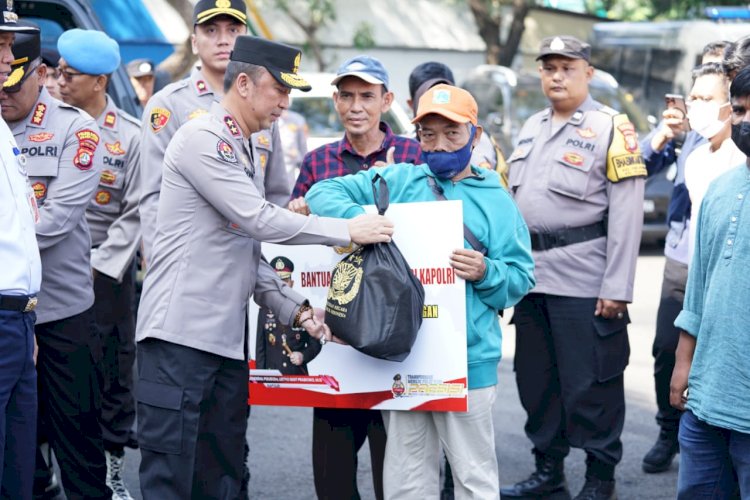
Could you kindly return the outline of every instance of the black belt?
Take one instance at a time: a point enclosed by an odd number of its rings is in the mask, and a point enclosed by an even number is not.
[[[16,296],[12,295],[0,295],[0,310],[5,310],[23,312],[29,312],[33,311],[37,304],[37,296],[32,296],[20,295]]]
[[[594,223],[584,226],[561,229],[545,233],[530,233],[531,239],[532,250],[537,251],[542,251],[587,241],[606,236],[606,227],[604,221]]]

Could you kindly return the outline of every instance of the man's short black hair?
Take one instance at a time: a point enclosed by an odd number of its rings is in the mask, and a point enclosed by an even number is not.
[[[730,94],[732,98],[738,98],[750,96],[750,67],[746,66],[740,70],[732,82],[730,88]]]
[[[704,57],[708,55],[722,57],[728,48],[733,45],[733,42],[724,40],[722,41],[717,41],[711,42],[705,45],[700,56]]]
[[[225,72],[223,84],[225,94],[230,89],[239,75],[243,73],[247,75],[253,83],[257,84],[265,68],[260,66],[248,63],[236,61],[230,61],[227,66],[226,72]]]
[[[451,85],[455,85],[454,75],[449,67],[443,63],[431,61],[431,62],[422,63],[414,68],[411,73],[408,81],[410,97],[413,100],[417,90],[422,84],[428,80],[438,78],[443,78],[449,81]]]
[[[750,36],[746,36],[736,41],[725,49],[722,65],[724,72],[729,76],[750,64]]]

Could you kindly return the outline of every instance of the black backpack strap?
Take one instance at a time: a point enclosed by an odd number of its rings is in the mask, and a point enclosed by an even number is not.
[[[372,180],[372,186],[374,202],[379,214],[380,215],[384,215],[389,205],[389,190],[386,181],[380,174],[376,174]],[[379,191],[376,187],[376,184],[379,180]]]
[[[468,227],[466,224],[463,224],[463,229],[464,237],[469,243],[474,250],[479,252],[486,257],[487,253],[487,249]],[[447,199],[444,194],[442,188],[437,183],[433,177],[427,176],[428,183],[436,198],[440,201],[446,201]]]

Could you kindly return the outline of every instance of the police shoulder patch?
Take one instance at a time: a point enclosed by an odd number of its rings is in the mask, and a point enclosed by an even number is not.
[[[94,154],[99,143],[99,135],[91,129],[83,129],[75,133],[78,140],[78,149],[74,161],[74,165],[80,170],[89,170],[93,164]]]
[[[34,125],[40,125],[43,123],[46,113],[47,109],[47,105],[43,103],[38,103],[33,112],[30,122]]]
[[[116,123],[116,118],[117,120],[116,114],[114,111],[111,111],[107,112],[104,118],[104,126],[108,127],[109,128],[114,128]]]
[[[641,177],[645,177],[647,172],[643,158],[640,151],[637,134],[633,125],[625,114],[617,114],[613,119],[613,127],[612,140],[609,147],[607,157],[607,178],[612,182],[619,182],[628,178]]]
[[[219,158],[223,161],[235,164],[239,162],[233,148],[229,143],[223,140],[219,140],[217,143],[217,150]]]
[[[152,132],[156,133],[162,130],[167,124],[171,116],[171,112],[167,109],[162,107],[156,107],[151,110],[150,117],[150,127]]]

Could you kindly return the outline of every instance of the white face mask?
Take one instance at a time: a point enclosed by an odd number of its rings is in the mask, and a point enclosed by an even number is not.
[[[729,117],[723,121],[719,119],[720,109],[730,105],[729,101],[722,104],[712,101],[705,101],[697,100],[692,102],[689,106],[687,115],[691,128],[705,138],[709,139],[718,134],[729,120]]]

